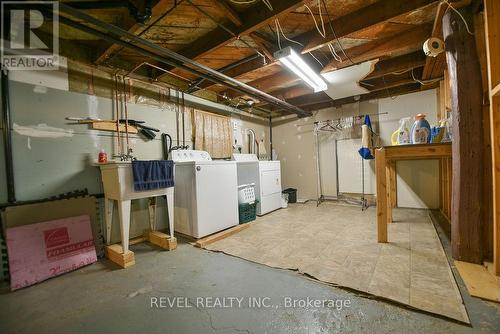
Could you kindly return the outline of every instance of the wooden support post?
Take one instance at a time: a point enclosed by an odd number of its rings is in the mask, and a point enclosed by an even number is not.
[[[475,38],[481,70],[483,94],[483,136],[484,140],[483,153],[483,164],[484,168],[483,177],[483,206],[482,204],[484,222],[483,227],[483,251],[484,261],[493,262],[493,197],[492,193],[493,187],[492,172],[492,158],[491,137],[489,92],[487,52],[486,43],[485,20],[483,11],[474,14]]]
[[[493,255],[494,259],[493,272],[500,277],[500,179],[500,96],[498,87],[500,87],[500,27],[498,23],[500,20],[500,2],[497,0],[484,0],[485,12],[485,32],[486,38],[487,60],[490,103],[490,112],[492,168],[493,172],[492,174],[493,214]]]
[[[475,263],[482,263],[483,258],[482,247],[482,238],[483,224],[482,211],[483,185],[481,181],[483,173],[482,81],[474,36],[469,34],[461,17],[454,11],[449,10],[443,17],[443,34],[446,46],[446,56],[451,87],[452,112],[453,116],[453,180],[452,209],[451,217],[452,225],[452,254],[455,259]],[[458,9],[471,30],[474,26],[472,21],[469,7]]]
[[[383,243],[387,242],[388,238],[387,233],[388,225],[387,227],[388,214],[387,209],[388,205],[387,198],[387,189],[386,166],[386,152],[384,148],[375,150],[376,178],[377,187],[376,185],[377,196],[377,239],[379,243]]]

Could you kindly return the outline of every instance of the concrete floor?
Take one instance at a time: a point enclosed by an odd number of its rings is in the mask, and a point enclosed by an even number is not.
[[[411,333],[422,332],[429,333],[442,332],[465,333],[480,330],[499,333],[500,329],[500,305],[469,297],[461,281],[458,281],[474,328],[371,298],[321,283],[307,278],[293,271],[274,269],[223,254],[198,249],[181,241],[177,250],[170,252],[159,251],[146,245],[137,245],[132,248],[136,253],[136,265],[123,271],[106,260],[28,288],[11,293],[5,287],[0,295],[0,333],[89,333],[93,332],[148,333],[332,333],[340,332]],[[271,308],[209,308],[195,307],[196,297],[269,297]],[[322,306],[309,308],[284,308],[285,297],[304,298],[309,297],[313,298],[335,300],[349,300],[351,305],[339,310]],[[169,297],[174,296],[190,298],[190,308],[151,308],[151,297]],[[445,241],[444,247],[449,252],[449,246]]]

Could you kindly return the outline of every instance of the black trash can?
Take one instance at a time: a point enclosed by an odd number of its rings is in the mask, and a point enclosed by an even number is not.
[[[296,203],[297,201],[297,189],[292,188],[288,188],[284,190],[283,189],[282,193],[287,194],[288,194],[288,203]]]

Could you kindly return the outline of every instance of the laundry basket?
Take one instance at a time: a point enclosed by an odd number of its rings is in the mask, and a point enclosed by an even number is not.
[[[239,224],[242,224],[250,222],[255,220],[256,218],[256,211],[257,201],[252,202],[254,203],[247,203],[239,204]]]
[[[255,202],[255,183],[250,183],[252,184],[246,184],[238,186],[238,200],[239,204],[251,204]]]

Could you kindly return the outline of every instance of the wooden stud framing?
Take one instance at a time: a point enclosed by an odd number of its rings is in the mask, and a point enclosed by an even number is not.
[[[486,42],[490,95],[491,144],[492,150],[493,180],[493,254],[494,258],[493,271],[495,275],[500,276],[500,180],[500,97],[498,94],[500,82],[500,1],[496,0],[484,0],[485,10],[485,22]]]
[[[475,263],[483,263],[483,252],[482,237],[484,221],[483,214],[483,148],[482,103],[483,98],[481,73],[474,36],[468,33],[464,20],[472,30],[472,12],[469,6],[458,10],[461,15],[454,11],[447,11],[443,18],[443,35],[446,41],[446,56],[451,87],[451,95],[453,119],[453,181],[451,241],[452,247],[452,254],[455,259]]]

